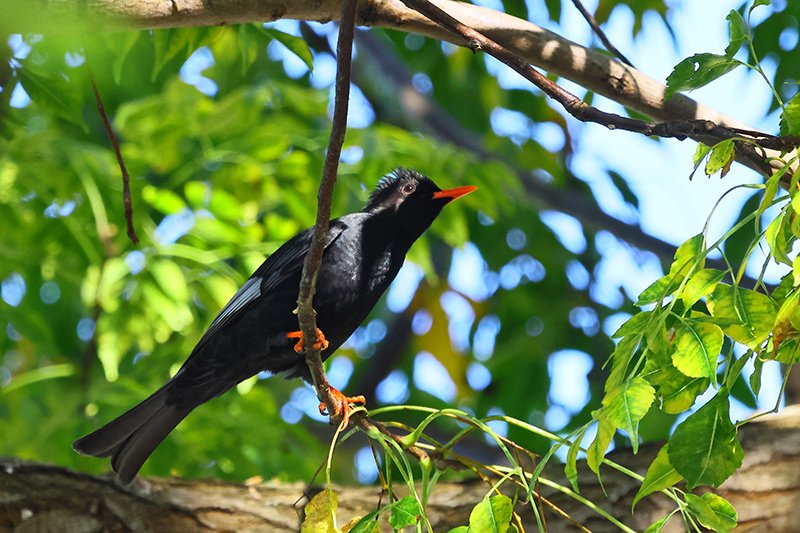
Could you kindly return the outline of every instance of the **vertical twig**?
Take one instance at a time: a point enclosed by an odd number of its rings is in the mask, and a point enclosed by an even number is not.
[[[586,9],[580,0],[571,0],[575,6],[592,29],[595,34],[601,41],[604,45],[606,49],[614,55],[621,61],[627,65],[633,67],[633,65],[610,41],[595,19]]]
[[[111,126],[102,101],[90,64],[88,56],[88,52],[84,48],[84,53],[86,57],[86,63],[88,75],[90,80],[98,112],[101,118],[109,139],[113,148],[122,176],[123,190],[124,213],[127,226],[127,235],[133,244],[139,244],[139,239],[134,228],[133,223],[132,204],[130,186],[130,178],[122,156],[118,140]]]
[[[305,358],[311,372],[311,377],[319,399],[326,405],[329,414],[337,411],[322,364],[320,351],[312,347],[317,338],[315,313],[312,304],[318,274],[327,238],[331,204],[341,151],[344,140],[349,99],[351,60],[355,24],[356,0],[342,0],[340,22],[337,46],[337,68],[332,126],[318,196],[318,211],[311,245],[305,260],[299,291],[297,311],[299,325],[303,335],[305,350]]]

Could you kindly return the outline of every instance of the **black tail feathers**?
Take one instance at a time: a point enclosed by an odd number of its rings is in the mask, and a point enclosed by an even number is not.
[[[194,407],[178,406],[167,402],[167,386],[160,389],[141,403],[99,429],[73,442],[73,449],[82,454],[100,457],[112,456],[112,467],[118,474],[120,480],[126,484],[132,481],[147,458],[161,442]]]

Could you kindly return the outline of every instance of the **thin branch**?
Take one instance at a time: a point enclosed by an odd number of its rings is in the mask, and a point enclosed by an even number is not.
[[[335,400],[330,391],[330,387],[322,363],[320,351],[314,347],[317,337],[317,328],[315,314],[312,303],[316,288],[316,283],[328,234],[332,197],[336,179],[339,161],[345,135],[349,98],[352,45],[354,36],[356,0],[342,0],[340,23],[337,47],[337,69],[335,85],[335,97],[331,132],[318,194],[318,209],[311,246],[305,260],[299,290],[297,310],[298,320],[303,335],[306,362],[310,370],[312,381],[320,401],[324,403],[331,414],[337,412]]]
[[[595,18],[588,12],[580,0],[572,0],[573,3],[578,10],[608,51],[610,52],[621,61],[627,65],[633,67],[633,65],[610,41],[605,33],[599,25]]]
[[[90,64],[88,53],[84,50],[86,57],[86,65],[88,74],[95,100],[97,109],[102,121],[115,154],[122,176],[124,212],[127,228],[127,235],[133,244],[138,244],[139,240],[134,227],[133,222],[132,203],[130,185],[130,178],[120,148],[118,140],[111,126],[100,95]]]
[[[602,111],[585,103],[581,99],[550,80],[534,68],[523,58],[513,53],[490,38],[458,21],[449,14],[427,0],[400,0],[407,6],[416,10],[444,28],[462,38],[466,46],[475,51],[483,50],[517,72],[563,106],[573,117],[583,122],[594,122],[605,126],[610,129],[620,129],[650,136],[681,139],[690,138],[700,141],[711,138],[717,141],[748,138],[747,140],[761,147],[784,152],[792,151],[795,147],[796,139],[783,138],[744,129],[737,129],[721,126],[709,120],[673,120],[657,123],[648,122]],[[767,176],[773,172],[768,162],[762,157],[758,165],[761,172]],[[753,151],[753,147],[738,143],[737,150]]]
[[[352,47],[354,37],[356,0],[343,0],[337,48],[337,69],[332,127],[318,195],[318,210],[312,243],[304,264],[298,299],[297,313],[304,340],[305,356],[318,397],[332,415],[337,412],[336,401],[330,391],[330,386],[323,367],[320,351],[313,346],[317,339],[315,314],[312,304],[328,231],[331,203],[338,165],[345,134],[349,95]],[[382,423],[369,420],[364,410],[358,410],[350,417],[351,422],[367,434],[377,431],[397,442],[405,451],[419,460],[429,459],[429,454],[418,446],[405,444],[400,436],[392,432]]]

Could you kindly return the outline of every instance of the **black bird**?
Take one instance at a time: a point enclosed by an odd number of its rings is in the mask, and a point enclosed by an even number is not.
[[[311,242],[314,228],[309,228],[285,243],[262,264],[219,313],[175,376],[141,403],[99,429],[75,441],[72,448],[83,454],[101,457],[111,456],[113,468],[123,483],[131,482],[147,458],[176,425],[199,405],[225,392],[240,382],[262,371],[311,380],[309,370],[302,355],[302,344],[293,340],[300,337],[295,310],[303,264]],[[401,168],[381,179],[362,210],[331,221],[313,303],[319,328],[317,345],[325,359],[341,346],[366,317],[398,273],[411,246],[431,224],[447,203],[476,189],[473,185],[442,190],[430,179],[414,171]],[[363,397],[350,398],[331,388],[340,405],[340,414],[346,418],[351,402],[364,402]]]

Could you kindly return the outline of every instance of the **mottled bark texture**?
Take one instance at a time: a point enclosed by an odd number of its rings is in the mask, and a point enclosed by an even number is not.
[[[305,497],[316,491],[298,483],[270,483],[254,486],[201,480],[159,479],[138,480],[129,487],[121,487],[109,478],[99,478],[74,472],[61,467],[4,459],[0,463],[0,531],[28,532],[163,531],[201,532],[234,531],[293,531],[299,529]],[[745,455],[744,466],[716,491],[731,501],[739,512],[740,531],[797,531],[797,510],[800,506],[800,407],[791,407],[781,413],[747,425],[741,431]],[[637,507],[635,516],[630,514],[631,501],[638,488],[637,482],[604,467],[603,478],[606,496],[592,473],[583,465],[579,465],[581,493],[635,529],[642,530],[673,508],[671,502],[661,495],[646,498]],[[461,483],[438,483],[429,504],[429,515],[435,531],[446,531],[454,526],[467,523],[470,510],[487,492],[487,485],[476,481]],[[338,487],[340,524],[374,509],[381,499],[377,487]],[[614,527],[593,512],[561,494],[543,491],[550,500],[594,532],[617,531]],[[614,460],[642,473],[659,449],[659,445],[643,446],[636,457],[626,450],[612,453]],[[575,525],[547,510],[549,532],[576,531]],[[529,507],[519,503],[524,522],[535,530]],[[664,531],[684,531],[683,524],[674,517]],[[561,475],[556,471],[549,473],[554,479]]]

